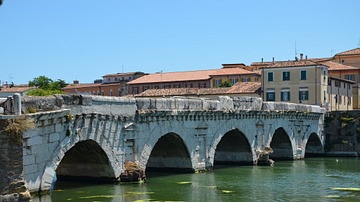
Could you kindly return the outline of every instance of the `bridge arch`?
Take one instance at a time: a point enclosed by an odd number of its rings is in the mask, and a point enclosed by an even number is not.
[[[64,165],[67,164],[71,161],[79,160],[83,155],[87,156],[86,160],[82,159],[85,164],[81,165],[84,166],[87,162],[89,167],[93,168],[97,173],[94,173],[90,176],[82,175],[76,176],[79,178],[95,177],[99,179],[110,180],[114,180],[121,175],[122,166],[114,153],[111,148],[111,144],[102,136],[99,138],[94,138],[95,134],[89,135],[85,134],[81,135],[66,137],[61,141],[53,152],[48,162],[45,167],[44,171],[41,177],[40,190],[49,190],[51,186],[58,171],[65,176],[76,177],[73,175],[68,175],[71,171],[69,172],[65,170],[69,167]],[[102,165],[97,165],[89,159],[90,155],[94,155],[94,151],[84,151],[88,149],[95,150],[98,154],[92,157],[100,161]],[[101,170],[105,171],[105,174],[100,172]],[[82,155],[78,157],[75,155]],[[81,167],[78,163],[77,166]],[[86,172],[87,174],[90,172]]]
[[[287,133],[284,129],[283,127],[280,127],[276,129],[273,135],[270,144],[271,149],[272,147],[273,152],[274,153],[270,154],[270,158],[276,160],[293,160],[294,158],[293,148],[292,143]]]
[[[187,148],[182,138],[175,133],[171,132],[160,137],[152,149],[146,165],[146,170],[149,171],[153,170],[160,171],[158,170],[165,171],[171,171],[192,172],[194,171],[191,160],[191,157]]]
[[[324,155],[324,151],[323,146],[319,137],[316,133],[314,133],[314,132],[310,134],[307,140],[305,148],[305,158],[312,157],[320,156]]]
[[[227,164],[236,165],[234,164],[241,165],[245,165],[254,164],[254,161],[252,148],[246,136],[240,130],[236,128],[231,130],[227,132],[222,136],[218,140],[214,146],[215,151],[213,159],[213,165]]]

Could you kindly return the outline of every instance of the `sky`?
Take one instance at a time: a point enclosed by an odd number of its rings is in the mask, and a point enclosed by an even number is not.
[[[18,84],[26,84],[35,77],[45,76],[54,80],[61,79],[69,83],[76,79],[81,83],[91,83],[107,74],[140,71],[147,73],[185,71],[221,68],[225,63],[242,63],[249,65],[253,62],[268,61],[293,59],[301,53],[311,58],[322,57],[330,57],[337,53],[360,47],[360,0],[319,0],[313,1],[271,0],[124,0],[89,1],[77,0],[51,1],[47,0],[5,0],[0,8],[0,81]]]

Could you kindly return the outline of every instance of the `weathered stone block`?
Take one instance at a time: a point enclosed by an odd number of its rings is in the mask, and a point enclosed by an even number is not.
[[[49,143],[51,143],[59,140],[60,138],[60,137],[59,133],[52,133],[51,135],[50,133],[49,139]]]
[[[37,164],[32,164],[24,166],[24,173],[34,173],[38,171],[37,168]]]
[[[31,138],[27,139],[27,146],[32,146],[42,144],[42,137],[40,136],[35,136],[33,137],[29,137]]]
[[[24,166],[30,165],[35,163],[35,156],[33,155],[24,155],[23,162]]]

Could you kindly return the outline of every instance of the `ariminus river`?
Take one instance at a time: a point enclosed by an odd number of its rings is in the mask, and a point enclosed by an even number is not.
[[[148,173],[148,181],[143,184],[84,184],[69,182],[56,182],[53,192],[49,195],[38,198],[33,198],[33,201],[50,201],[54,202],[73,201],[111,201],[115,202],[142,201],[227,201],[342,201],[360,201],[360,160],[357,158],[308,158],[310,159],[295,161],[278,161],[272,166],[251,166],[223,167],[215,168],[213,172],[190,174],[170,174]]]

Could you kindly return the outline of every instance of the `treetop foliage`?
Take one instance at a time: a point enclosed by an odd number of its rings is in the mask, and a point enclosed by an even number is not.
[[[54,81],[51,79],[45,76],[39,76],[30,81],[29,81],[28,85],[37,87],[36,89],[30,90],[27,94],[27,95],[42,96],[57,94],[64,94],[64,92],[60,89],[67,85],[65,81],[60,79]]]

